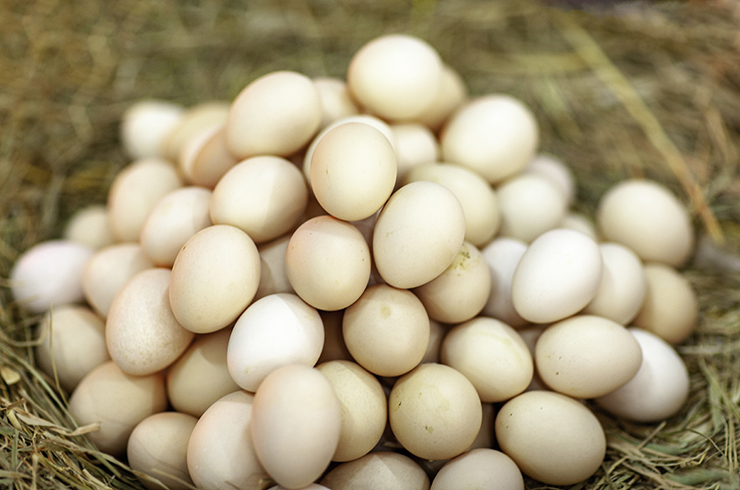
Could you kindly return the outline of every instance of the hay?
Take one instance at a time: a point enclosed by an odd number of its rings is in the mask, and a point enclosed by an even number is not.
[[[740,5],[732,1],[643,4],[624,4],[595,13],[552,9],[535,0],[439,1],[302,0],[235,2],[165,0],[157,2],[79,0],[75,2],[5,0],[0,6],[0,229],[0,278],[8,278],[12,263],[22,251],[39,241],[59,236],[66,219],[83,204],[103,202],[111,179],[127,160],[120,147],[117,125],[123,110],[136,99],[155,96],[187,104],[213,99],[232,99],[250,80],[275,69],[292,69],[311,75],[343,76],[351,54],[372,37],[389,32],[406,32],[426,38],[466,80],[473,94],[507,92],[525,101],[535,112],[543,132],[542,147],[572,165],[579,182],[580,210],[591,214],[602,192],[612,183],[631,176],[648,176],[667,184],[690,205],[698,234],[710,236],[730,254],[689,268],[686,273],[698,294],[702,314],[697,332],[680,350],[691,371],[691,397],[680,414],[661,424],[630,424],[597,412],[608,432],[608,455],[600,471],[578,489],[672,488],[739,489],[738,450],[740,435],[740,268],[736,254],[740,249]],[[23,489],[82,488],[142,488],[125,465],[96,451],[83,435],[94,427],[76,428],[65,407],[65,395],[34,368],[31,327],[37,319],[24,316],[12,302],[4,279],[0,302],[0,484]],[[735,263],[735,270],[711,266]],[[547,488],[528,479],[529,488]]]

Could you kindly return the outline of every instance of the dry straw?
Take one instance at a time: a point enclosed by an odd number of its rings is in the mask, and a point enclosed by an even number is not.
[[[581,211],[592,213],[601,193],[616,181],[633,176],[648,176],[669,185],[690,207],[698,231],[713,254],[685,270],[700,298],[701,318],[697,332],[680,350],[691,371],[691,397],[680,414],[660,424],[630,424],[599,413],[608,434],[608,454],[599,472],[577,489],[705,488],[739,489],[738,450],[740,443],[740,262],[740,245],[740,4],[732,1],[619,4],[599,12],[557,9],[535,0],[462,1],[392,0],[177,1],[5,0],[0,5],[0,278],[6,278],[18,254],[40,240],[58,237],[68,216],[84,204],[103,202],[112,177],[128,161],[120,148],[117,127],[122,111],[137,98],[161,97],[185,104],[234,97],[250,80],[275,69],[292,69],[311,75],[343,76],[351,54],[370,38],[389,32],[405,32],[426,38],[466,80],[473,93],[507,92],[523,99],[536,113],[543,132],[542,148],[569,162],[578,176]],[[0,484],[23,489],[141,487],[124,465],[96,451],[83,435],[94,427],[76,428],[65,407],[66,396],[33,367],[34,318],[23,315],[11,301],[6,279],[0,280]],[[529,488],[545,488],[528,479]]]

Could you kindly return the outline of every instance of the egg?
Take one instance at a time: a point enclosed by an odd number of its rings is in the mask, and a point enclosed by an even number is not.
[[[565,215],[567,206],[567,202],[561,190],[547,178],[533,173],[522,173],[502,183],[496,190],[498,205],[501,215],[501,235],[516,238],[525,242],[529,243],[547,231],[557,228]]]
[[[49,310],[53,304],[75,303],[83,301],[82,275],[85,265],[93,255],[94,251],[85,245],[65,240],[50,240],[35,245],[22,253],[15,262],[10,272],[10,286],[14,300],[30,313],[43,313]]]
[[[333,490],[371,489],[398,490],[426,490],[430,488],[429,478],[422,468],[410,458],[402,454],[386,451],[378,451],[366,455],[356,460],[340,464],[325,475],[321,482]]]
[[[317,362],[319,364],[336,360],[353,360],[351,355],[348,350],[344,341],[342,331],[342,325],[344,310],[336,311],[319,311],[324,327],[324,343],[321,354]]]
[[[508,237],[498,237],[485,247],[481,252],[489,268],[491,276],[491,282],[490,295],[483,309],[483,314],[500,320],[515,328],[528,324],[527,320],[523,319],[515,309],[512,298],[512,281],[516,267],[527,249],[527,244],[519,240]]]
[[[439,357],[442,341],[448,329],[441,323],[430,319],[430,330],[429,341],[427,345],[427,349],[420,363],[435,363],[439,362]]]
[[[550,154],[538,154],[527,164],[523,171],[526,173],[536,174],[546,178],[558,188],[565,198],[567,206],[570,206],[575,201],[576,195],[576,186],[575,177],[572,171],[561,160]]]
[[[227,225],[214,225],[199,231],[188,240],[178,255],[172,268],[169,290],[169,299],[174,316],[183,327],[195,333],[210,333],[225,327],[235,320],[251,302],[257,290],[260,276],[260,262],[258,250],[251,238],[238,228]]]
[[[557,228],[562,228],[574,230],[583,233],[591,238],[595,241],[599,241],[598,234],[595,225],[591,219],[582,213],[571,211],[567,211]]]
[[[396,142],[396,146],[398,175],[398,179],[402,179],[405,174],[412,168],[421,164],[438,161],[439,157],[439,144],[435,136],[429,128],[424,125],[417,123],[408,123],[404,124],[397,124],[391,126]]]
[[[270,294],[281,293],[294,293],[294,290],[288,278],[286,269],[285,258],[291,235],[287,234],[272,241],[258,245],[258,250],[260,257],[260,279],[258,288],[254,298],[255,301]]]
[[[313,79],[314,85],[319,93],[322,111],[322,117],[320,127],[322,129],[337,120],[360,113],[349,93],[347,87],[346,82],[338,78],[326,77],[318,77]]]
[[[502,452],[491,449],[480,448],[469,451],[445,464],[436,475],[431,486],[431,490],[457,490],[461,488],[473,488],[483,490],[524,490],[524,482],[521,472],[514,461]]]
[[[443,125],[450,115],[454,113],[460,106],[466,102],[468,95],[468,91],[466,86],[460,75],[453,69],[449,65],[443,64],[442,71],[442,75],[439,88],[432,104],[421,114],[414,119],[428,127],[436,133]]]
[[[63,232],[63,239],[82,244],[94,250],[100,249],[113,243],[114,239],[108,223],[108,211],[104,205],[89,205],[75,212],[70,218]]]
[[[251,432],[256,453],[264,468],[277,483],[289,489],[299,489],[317,480],[327,468],[338,446],[341,427],[341,410],[340,403],[331,384],[321,372],[305,365],[294,364],[281,367],[269,374],[264,380],[255,394],[253,405]]]
[[[124,148],[129,155],[135,159],[164,156],[162,142],[167,135],[178,122],[182,116],[184,108],[177,104],[162,100],[143,100],[133,104],[124,112],[120,129],[121,140]]]
[[[516,463],[523,473],[543,483],[551,485],[571,485],[586,480],[600,468],[606,452],[606,438],[599,421],[589,409],[577,401],[564,395],[547,391],[531,391],[517,396],[508,402],[500,409],[495,422],[496,437],[502,451]]]
[[[189,142],[203,133],[224,124],[229,110],[229,103],[221,101],[209,101],[198,104],[186,109],[176,123],[162,140],[162,155],[172,162],[177,162],[180,158],[182,152]]]
[[[179,163],[181,168],[192,184],[204,187],[212,190],[224,174],[238,162],[228,151],[224,126],[222,125],[211,129],[202,133],[187,144],[180,156]]]

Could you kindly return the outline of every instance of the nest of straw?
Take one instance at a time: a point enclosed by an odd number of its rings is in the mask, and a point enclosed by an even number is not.
[[[580,210],[592,214],[602,192],[615,181],[643,175],[668,185],[689,205],[698,235],[706,235],[716,258],[694,263],[684,271],[698,294],[701,310],[698,331],[679,349],[691,372],[691,395],[681,413],[659,424],[632,424],[598,413],[608,436],[608,456],[595,476],[574,488],[595,489],[693,488],[740,489],[738,462],[740,429],[740,176],[740,5],[736,1],[652,3],[625,3],[590,11],[561,9],[535,0],[462,1],[416,0],[412,2],[353,0],[215,1],[78,0],[74,2],[5,0],[0,9],[0,279],[0,484],[22,489],[85,488],[142,488],[127,466],[97,451],[83,435],[94,427],[77,427],[66,409],[66,394],[34,367],[32,329],[38,318],[25,316],[12,302],[6,279],[17,255],[37,242],[59,236],[69,215],[85,204],[103,203],[114,174],[129,161],[119,145],[118,124],[125,107],[144,97],[164,98],[187,105],[211,99],[231,100],[248,82],[272,70],[291,69],[313,76],[344,76],[351,55],[369,39],[388,32],[405,32],[427,39],[465,79],[473,94],[505,92],[524,100],[536,113],[542,132],[542,149],[563,158],[577,173]],[[544,486],[527,479],[529,489]]]

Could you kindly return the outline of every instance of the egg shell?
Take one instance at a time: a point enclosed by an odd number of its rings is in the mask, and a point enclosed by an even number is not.
[[[172,490],[187,490],[192,483],[187,468],[186,453],[188,442],[197,419],[190,415],[174,412],[163,412],[148,417],[139,423],[129,437],[127,448],[128,463],[132,470],[143,473],[166,485]],[[147,489],[154,490],[162,488],[160,484],[139,476],[140,481]]]
[[[447,162],[461,164],[475,171],[493,185],[520,172],[534,156],[539,142],[539,130],[533,114],[521,101],[509,96],[493,94],[475,98],[461,107],[450,117],[442,131],[440,137],[442,159]]]
[[[59,305],[45,315],[37,330],[37,336],[40,340],[35,349],[36,362],[40,369],[53,379],[57,377],[61,386],[68,392],[72,391],[83,377],[99,365],[110,360],[105,341],[105,325],[102,319],[85,306]]]
[[[464,240],[465,230],[465,218],[463,208],[455,195],[445,187],[437,183],[420,181],[407,184],[394,193],[383,208],[378,218],[373,237],[373,256],[378,270],[383,279],[391,286],[399,288],[414,288],[426,283],[438,276],[452,263]]]
[[[195,334],[181,327],[173,314],[168,299],[171,271],[167,269],[155,268],[142,271],[126,283],[116,295],[111,306],[106,323],[106,341],[110,355],[120,369],[129,374],[140,376],[150,375],[171,365],[189,346]]]
[[[517,329],[517,333],[521,336],[528,348],[533,359],[535,355],[535,347],[538,339],[547,326],[545,325],[532,325]],[[532,380],[525,391],[544,390],[550,390],[550,388],[543,382],[538,373],[535,365],[535,371]]]
[[[237,391],[219,399],[200,417],[193,430],[187,446],[187,465],[190,476],[197,487],[202,490],[263,490],[274,484],[258,460],[252,440],[251,429],[253,418],[253,396],[243,391]]]
[[[607,319],[591,315],[579,315],[549,326],[537,340],[535,351],[535,360],[540,377],[551,388],[561,393],[578,398],[592,398],[604,395],[624,385],[638,372],[642,359],[640,346],[634,338],[622,325]]]
[[[224,396],[239,390],[239,386],[232,379],[227,366],[227,350],[231,329],[226,328],[213,333],[197,336],[193,342],[178,360],[167,369],[166,382],[168,400],[175,410],[197,417],[201,416],[211,405]]]
[[[633,324],[657,335],[671,344],[678,344],[684,342],[693,332],[696,326],[698,318],[698,303],[696,294],[688,280],[672,267],[656,263],[647,263],[644,268],[647,286],[644,302]]]
[[[432,460],[453,458],[465,451],[473,442],[479,432],[482,422],[482,410],[480,400],[473,384],[462,374],[451,367],[440,364],[422,364],[396,381],[389,397],[389,420],[394,435],[402,446],[417,457]]]
[[[258,288],[253,301],[255,301],[270,294],[281,293],[293,293],[295,292],[288,278],[285,261],[286,254],[291,235],[287,234],[281,237],[269,242],[258,245],[261,266],[260,269],[260,280]]]
[[[387,490],[428,490],[430,486],[429,478],[422,468],[410,458],[402,454],[387,451],[371,452],[357,460],[340,464],[325,475],[321,482],[333,490],[372,490],[381,488]]]
[[[238,228],[227,225],[214,225],[198,232],[187,241],[178,255],[173,266],[169,290],[169,298],[174,316],[183,327],[195,333],[210,333],[225,327],[235,320],[251,302],[258,288],[261,267],[258,250],[251,238]]]
[[[342,324],[344,309],[337,311],[319,311],[324,327],[325,336],[324,337],[324,343],[321,354],[317,362],[319,364],[336,360],[345,360],[352,361],[353,359],[347,348],[343,338],[342,329]]]
[[[630,328],[629,331],[640,345],[642,352],[642,363],[636,375],[624,386],[595,400],[599,406],[616,416],[639,422],[651,423],[665,420],[679,412],[688,398],[690,385],[688,371],[683,361],[674,348],[655,334],[639,328]]]
[[[468,90],[464,82],[458,73],[448,65],[443,64],[442,75],[439,88],[432,105],[427,108],[424,112],[415,118],[415,120],[425,125],[437,133],[449,117],[452,114],[467,101],[468,95]]]
[[[82,274],[82,287],[85,298],[94,310],[104,318],[108,316],[109,310],[115,296],[124,284],[139,272],[155,267],[154,265],[144,252],[140,245],[135,243],[123,243],[109,246],[97,251],[86,264]]]
[[[438,93],[442,78],[442,63],[436,50],[424,40],[412,36],[400,34],[392,34],[376,38],[367,43],[356,52],[350,62],[347,73],[347,83],[350,91],[355,99],[372,113],[389,120],[410,120],[421,115],[432,106]]]
[[[502,183],[496,191],[501,218],[501,235],[516,238],[525,242],[529,243],[547,231],[557,228],[565,215],[567,207],[567,202],[561,190],[547,178],[533,173],[522,173]]]
[[[298,489],[310,484],[319,478],[328,466],[339,442],[341,425],[341,407],[332,385],[320,371],[304,365],[293,364],[281,367],[269,374],[261,384],[254,397],[251,430],[255,450],[262,465],[277,483],[289,489]]]
[[[491,449],[480,448],[469,451],[453,459],[444,465],[436,475],[431,486],[431,490],[457,490],[461,488],[473,488],[483,490],[524,490],[524,482],[521,472],[514,461],[502,452]]]
[[[314,84],[307,76],[291,71],[277,71],[262,76],[248,84],[236,98],[231,106],[226,125],[226,140],[230,153],[239,160],[258,155],[288,156],[296,152],[309,142],[318,129],[322,118],[322,111],[320,95]]]
[[[557,227],[558,228],[562,228],[574,230],[583,233],[591,238],[595,241],[599,241],[598,235],[595,225],[591,219],[582,213],[570,211],[565,213],[565,215]]]
[[[197,138],[188,143],[187,150],[184,149],[180,159],[180,167],[186,169],[186,173],[190,181],[195,185],[213,189],[224,174],[238,162],[228,151],[224,126],[219,126],[203,133]]]
[[[490,295],[486,304],[483,309],[483,315],[496,318],[516,328],[529,323],[519,315],[514,307],[511,290],[513,275],[520,260],[527,249],[527,244],[519,240],[508,237],[498,237],[485,247],[481,252],[489,268],[491,276],[491,284]]]
[[[595,473],[602,464],[606,451],[606,437],[598,420],[590,410],[577,401],[564,395],[547,391],[531,391],[520,395],[507,402],[499,411],[495,424],[496,437],[502,451],[514,461],[523,473],[543,483],[553,485],[571,485],[585,480]]]
[[[257,156],[245,160],[232,167],[220,180],[214,189],[210,204],[210,215],[214,224],[227,224],[239,228],[249,235],[256,244],[272,240],[288,232],[297,224],[304,212],[308,201],[308,190],[301,174],[297,167],[287,160],[273,156]]]
[[[354,115],[360,112],[350,95],[345,81],[338,78],[328,77],[317,77],[312,80],[319,94],[322,111],[322,117],[320,127],[322,129],[337,120]]]
[[[154,206],[147,217],[141,230],[139,240],[142,248],[148,257],[157,267],[172,267],[179,251],[189,238],[197,232],[212,225],[209,213],[209,206],[211,193],[208,189],[192,186],[177,189],[166,195]]]
[[[576,195],[576,181],[573,173],[568,166],[559,159],[552,155],[546,154],[537,154],[526,166],[523,171],[526,173],[530,173],[542,176],[551,181],[561,192],[565,198],[567,206],[570,206],[575,201]]]
[[[120,171],[115,178],[109,191],[107,203],[109,224],[114,237],[119,242],[132,242],[137,241],[147,216],[152,209],[160,199],[172,191],[182,186],[182,182],[174,166],[169,162],[160,158],[147,158],[135,161]]]
[[[693,251],[694,239],[690,218],[684,206],[670,190],[658,182],[640,179],[634,179],[618,183],[605,192],[598,205],[597,214],[597,222],[599,229],[607,240],[621,243],[629,247],[645,262],[658,262],[675,267],[679,267],[687,262]]]
[[[135,376],[124,373],[112,360],[98,366],[82,379],[70,397],[69,402],[70,412],[79,426],[100,423],[99,430],[90,432],[86,435],[100,450],[113,456],[119,456],[125,453],[128,439],[137,424],[149,416],[164,411],[167,405],[163,374],[158,372],[147,376]]]
[[[397,164],[397,172],[399,181],[411,169],[416,166],[426,163],[439,161],[439,144],[433,132],[425,125],[418,123],[407,123],[405,124],[397,124],[391,126],[396,142]]]
[[[84,245],[94,250],[97,250],[112,244],[114,240],[108,221],[108,213],[107,208],[103,205],[89,205],[75,212],[70,218],[64,230],[63,235],[64,239]]]
[[[10,272],[10,283],[13,299],[22,305],[24,309],[32,313],[45,313],[55,304],[77,303],[83,301],[82,277],[84,268],[87,262],[93,255],[94,251],[85,245],[65,240],[51,240],[36,244],[22,253],[13,266]]]
[[[447,328],[441,323],[430,319],[430,331],[429,340],[426,351],[420,363],[435,363],[439,362],[439,357],[442,340],[447,332]]]
[[[164,157],[162,141],[178,122],[182,116],[184,109],[181,105],[162,100],[140,100],[133,104],[124,112],[120,129],[122,143],[125,150],[132,158],[137,159],[149,157]]]
[[[534,323],[550,323],[563,319],[580,311],[594,298],[600,284],[603,264],[599,247],[592,239],[577,231],[561,229],[556,229],[545,233],[532,242],[519,261],[512,279],[512,300],[517,313],[523,318]]]
[[[224,124],[229,110],[229,103],[222,101],[209,101],[200,103],[186,109],[176,123],[162,140],[162,155],[172,162],[177,162],[183,150],[191,140],[203,133]]]

